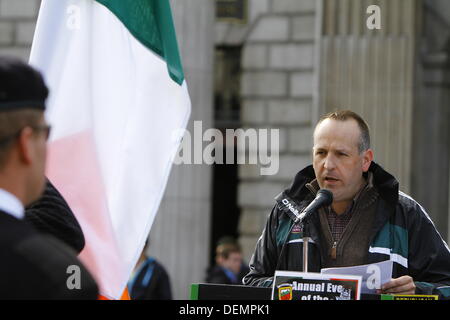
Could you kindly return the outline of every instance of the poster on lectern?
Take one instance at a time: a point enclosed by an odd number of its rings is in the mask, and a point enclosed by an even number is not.
[[[275,271],[274,282],[272,292],[272,300],[307,300],[311,301],[320,300],[360,300],[362,276],[357,276],[310,273],[305,273],[289,271]]]

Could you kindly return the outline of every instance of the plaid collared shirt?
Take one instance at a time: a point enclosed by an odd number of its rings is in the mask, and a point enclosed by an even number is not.
[[[347,225],[351,219],[352,215],[352,211],[355,201],[352,201],[352,202],[344,213],[339,215],[335,213],[331,207],[331,206],[328,208],[327,213],[328,222],[331,232],[334,241],[337,242],[339,241]]]
[[[351,203],[348,207],[345,212],[339,215],[332,209],[331,204],[328,208],[327,213],[327,218],[328,222],[334,242],[338,242],[342,236],[347,225],[351,219],[353,214],[353,209],[355,205],[362,193],[366,188],[368,184],[366,183],[360,190],[353,199]]]

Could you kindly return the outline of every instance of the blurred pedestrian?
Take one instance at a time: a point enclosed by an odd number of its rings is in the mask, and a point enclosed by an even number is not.
[[[163,266],[153,257],[147,256],[146,251],[148,247],[148,241],[147,241],[142,252],[128,286],[129,293],[132,300],[172,300],[172,295],[169,275]]]
[[[248,271],[248,269],[243,261],[241,249],[239,245],[235,239],[231,237],[224,237],[219,240],[216,248],[215,265],[210,268],[207,272],[206,282],[208,283],[227,284],[238,285],[242,284],[242,279]]]

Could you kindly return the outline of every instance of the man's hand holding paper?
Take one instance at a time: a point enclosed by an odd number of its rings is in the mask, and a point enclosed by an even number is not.
[[[410,290],[410,283],[401,277],[397,279],[392,279],[392,274],[393,262],[389,260],[381,262],[371,264],[348,267],[332,268],[321,269],[321,273],[326,274],[332,274],[351,275],[362,276],[362,280],[361,293],[368,294],[385,293],[383,291],[385,287],[389,290],[401,290],[402,294],[405,290]]]
[[[414,283],[413,278],[409,276],[401,276],[403,277],[396,278],[381,286],[381,290],[377,290],[377,293],[390,294],[396,294],[411,295],[415,294],[415,291],[416,287]]]

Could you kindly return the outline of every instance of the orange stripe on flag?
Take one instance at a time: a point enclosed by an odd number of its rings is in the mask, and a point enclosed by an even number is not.
[[[121,298],[119,299],[122,300],[131,300],[131,299],[129,295],[128,289],[126,288],[122,294]],[[98,300],[111,300],[107,298],[101,295],[100,294]]]

